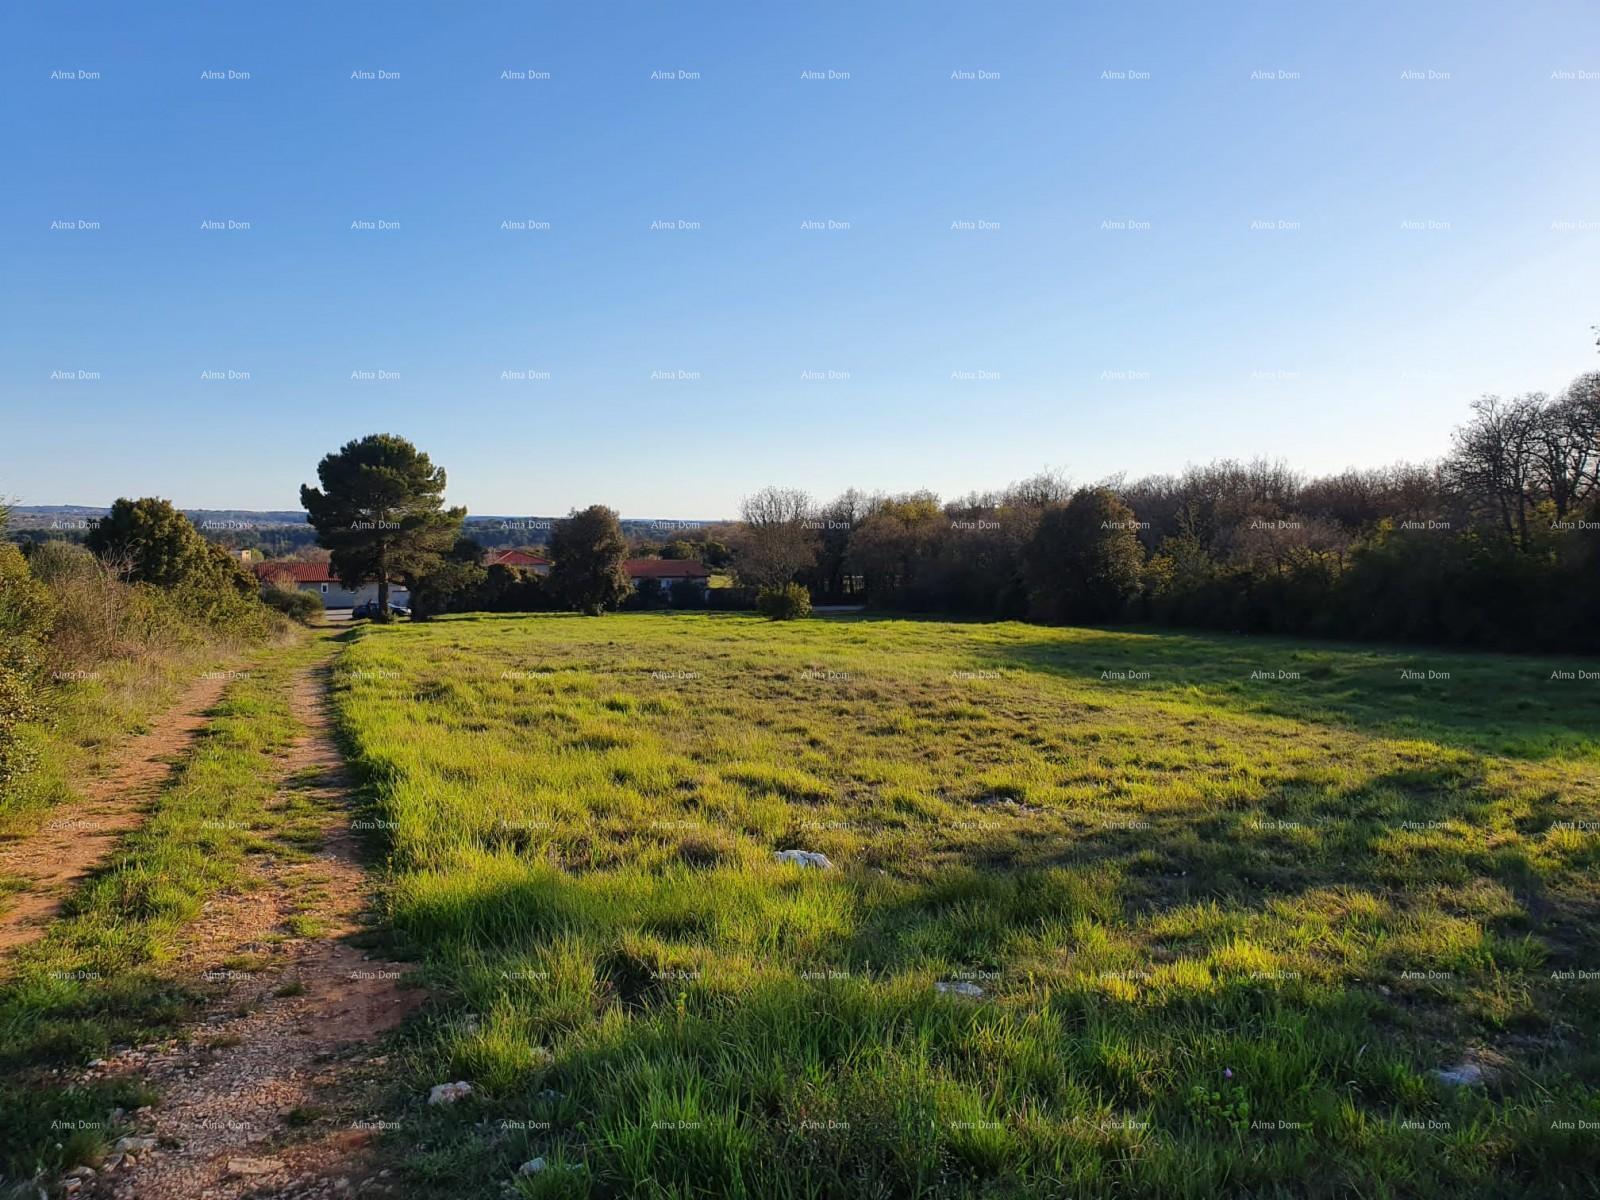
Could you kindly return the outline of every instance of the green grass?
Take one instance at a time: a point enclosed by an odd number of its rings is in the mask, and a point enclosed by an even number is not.
[[[389,857],[388,914],[398,935],[423,961],[436,1003],[413,1031],[396,1094],[411,1102],[395,1145],[419,1194],[490,1196],[524,1159],[542,1154],[552,1168],[518,1184],[529,1196],[680,1197],[1420,1196],[1593,1195],[1598,1129],[1600,958],[1600,683],[1551,680],[1551,671],[1596,664],[1235,638],[857,618],[774,624],[738,615],[655,614],[605,617],[458,618],[357,633],[334,675],[344,732],[372,802],[361,823]],[[1449,1088],[1430,1074],[1472,1056],[1496,1069],[1489,1087]],[[433,1082],[469,1079],[476,1096],[447,1110],[415,1103]],[[828,873],[775,863],[774,850],[823,850],[838,867]],[[976,983],[982,999],[940,993],[937,982]],[[1406,668],[1450,676],[1404,682]]]
[[[0,794],[0,837],[25,836],[46,818],[51,807],[78,798],[78,781],[105,773],[134,736],[147,732],[153,719],[168,709],[202,671],[240,665],[240,654],[233,644],[205,643],[160,655],[128,656],[94,664],[92,668],[57,671],[48,677],[45,688],[46,718],[24,727],[23,738],[35,757],[34,768]]]
[[[309,639],[290,647],[277,647],[234,680],[144,824],[124,839],[111,862],[84,882],[43,938],[8,957],[0,979],[0,1153],[0,1174],[9,1180],[96,1160],[109,1134],[105,1116],[126,1099],[133,1083],[65,1089],[51,1072],[63,1065],[79,1065],[110,1050],[171,1034],[193,1010],[202,992],[176,961],[183,937],[209,897],[249,885],[249,857],[264,851],[292,857],[317,814],[301,802],[270,809],[278,780],[272,758],[301,732],[289,706],[289,687],[296,670],[328,654],[326,645]]]

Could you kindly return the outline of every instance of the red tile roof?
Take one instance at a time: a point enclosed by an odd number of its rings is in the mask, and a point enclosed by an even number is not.
[[[635,580],[671,578],[708,578],[711,572],[697,560],[646,558],[625,561],[624,566],[630,578]]]
[[[287,577],[298,583],[337,583],[327,563],[279,562],[252,563],[253,569],[258,578],[264,580],[273,580]]]
[[[486,551],[485,556],[485,566],[500,565],[525,568],[551,565],[549,559],[521,550],[506,550],[504,551]]]

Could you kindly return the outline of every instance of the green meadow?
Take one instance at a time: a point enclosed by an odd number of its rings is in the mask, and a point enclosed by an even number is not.
[[[388,1144],[418,1195],[492,1195],[534,1156],[547,1168],[515,1180],[519,1195],[552,1197],[1595,1196],[1600,1147],[1600,677],[1597,663],[1248,638],[842,616],[776,625],[740,614],[463,617],[351,633],[332,681],[396,940],[421,962],[433,1001],[393,1055],[400,1129]],[[448,1107],[421,1103],[432,1084],[468,1080],[474,1095]],[[825,853],[831,869],[777,861],[786,848]]]

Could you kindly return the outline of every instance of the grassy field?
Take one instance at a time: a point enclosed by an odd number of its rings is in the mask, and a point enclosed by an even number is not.
[[[436,989],[432,1014],[412,1029],[395,1095],[408,1106],[392,1143],[421,1195],[490,1196],[535,1154],[550,1166],[516,1183],[526,1195],[686,1197],[1141,1196],[1595,1196],[1600,1147],[1600,675],[1600,664],[1280,641],[849,617],[775,625],[740,615],[459,617],[357,633],[335,667],[340,719],[372,806],[365,822],[387,858],[389,917]],[[477,1090],[450,1108],[417,1103],[431,1084],[461,1079]],[[826,853],[833,870],[775,862],[790,847]],[[1482,1078],[1453,1085],[1434,1073],[1456,1067]]]

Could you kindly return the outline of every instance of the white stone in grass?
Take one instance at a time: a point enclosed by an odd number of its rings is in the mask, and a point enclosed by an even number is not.
[[[977,985],[967,981],[940,981],[935,984],[936,989],[941,993],[959,996],[972,999],[981,999],[984,995],[983,989]]]
[[[522,1164],[518,1171],[518,1175],[527,1176],[543,1172],[547,1166],[546,1160],[542,1157],[537,1157]]]
[[[472,1086],[469,1082],[459,1081],[435,1085],[430,1091],[428,1104],[449,1104],[472,1094],[473,1090]]]
[[[1434,1070],[1434,1075],[1442,1083],[1458,1086],[1471,1086],[1486,1082],[1487,1074],[1480,1065],[1470,1062],[1464,1062],[1454,1067]]]
[[[775,852],[775,856],[778,861],[789,863],[803,867],[825,869],[833,869],[834,865],[824,853],[793,849],[786,849]]]

